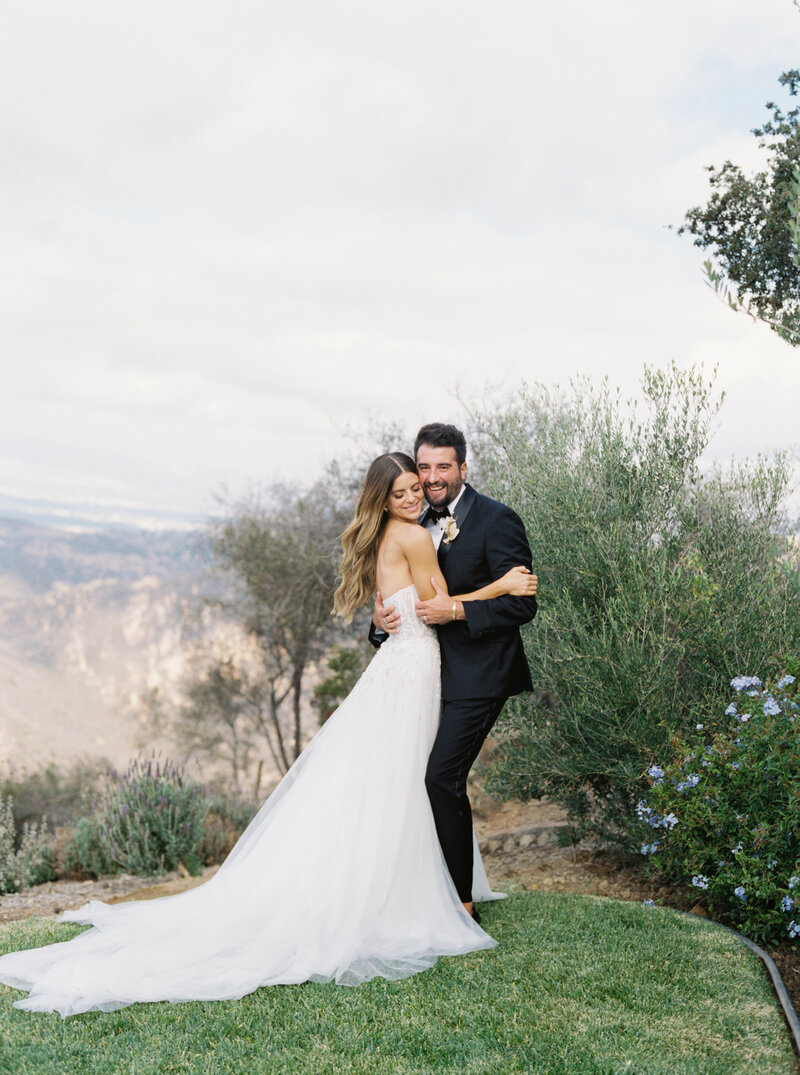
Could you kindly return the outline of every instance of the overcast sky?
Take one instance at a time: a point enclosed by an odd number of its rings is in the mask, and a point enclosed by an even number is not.
[[[751,168],[761,160],[750,129],[764,120],[766,100],[788,101],[776,79],[800,62],[800,14],[789,0],[682,0],[653,6],[637,0],[546,4],[533,0],[378,3],[321,0],[136,3],[27,0],[6,10],[0,52],[2,159],[0,274],[0,494],[125,503],[203,515],[223,481],[235,492],[262,480],[312,478],[345,444],[345,426],[396,419],[412,428],[422,420],[462,418],[454,392],[478,399],[489,385],[508,391],[523,378],[564,384],[575,373],[603,374],[633,393],[644,362],[719,363],[719,384],[728,394],[714,451],[739,456],[797,443],[800,356],[767,330],[727,310],[701,282],[702,252],[666,228],[707,197],[705,165],[729,158]]]

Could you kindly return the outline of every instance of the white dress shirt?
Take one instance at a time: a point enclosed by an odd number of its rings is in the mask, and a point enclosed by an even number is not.
[[[444,532],[445,522],[445,518],[437,519],[433,519],[429,518],[424,525],[433,538],[434,544],[437,552],[441,542]],[[449,503],[448,508],[451,514],[464,493],[465,485],[464,484],[455,499]]]

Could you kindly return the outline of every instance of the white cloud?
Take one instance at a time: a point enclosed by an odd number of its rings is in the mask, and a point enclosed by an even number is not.
[[[729,443],[738,450],[770,444],[789,427],[790,401],[784,392],[748,424],[733,405],[737,392],[752,412],[766,370],[773,384],[796,385],[797,356],[772,336],[727,312],[701,285],[701,253],[665,228],[706,195],[705,165],[730,157],[752,168],[759,158],[748,129],[764,118],[763,101],[778,96],[777,75],[796,60],[800,18],[788,0],[677,1],[658,10],[627,0],[597,6],[415,2],[405,5],[208,3],[31,3],[10,13],[0,51],[1,135],[15,162],[0,178],[0,329],[5,394],[0,404],[0,451],[20,464],[20,486],[46,485],[57,469],[65,484],[119,482],[136,495],[202,505],[214,484],[310,473],[341,446],[341,427],[376,417],[417,420],[458,409],[448,392],[526,376],[565,381],[574,371],[598,371],[633,387],[643,361],[717,359],[732,395]]]

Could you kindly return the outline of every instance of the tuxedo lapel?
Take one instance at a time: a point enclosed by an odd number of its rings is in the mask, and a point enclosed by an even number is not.
[[[460,530],[477,498],[477,493],[470,485],[465,483],[464,493],[455,507],[453,515]]]
[[[464,491],[454,509],[453,514],[457,527],[460,531],[477,497],[475,490],[470,485],[465,484]],[[445,563],[450,550],[450,543],[445,542],[443,535],[437,553],[437,558],[443,573]]]

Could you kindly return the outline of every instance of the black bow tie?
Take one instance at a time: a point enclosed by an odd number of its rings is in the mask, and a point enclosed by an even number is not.
[[[437,521],[453,516],[448,506],[443,507],[445,508],[439,509],[431,507],[429,510],[429,518],[435,521]]]

